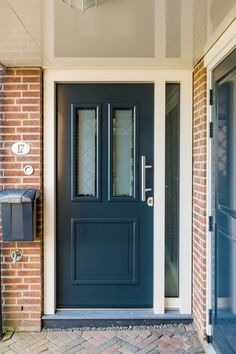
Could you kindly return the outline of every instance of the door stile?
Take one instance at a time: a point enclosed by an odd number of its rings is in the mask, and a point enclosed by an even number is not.
[[[166,95],[165,88],[166,80],[162,80],[161,82],[155,83],[155,100],[156,104],[154,110],[154,137],[155,135],[154,144],[154,161],[156,162],[154,166],[154,238],[153,255],[154,260],[153,265],[154,280],[153,305],[154,313],[159,314],[165,314],[165,93]]]

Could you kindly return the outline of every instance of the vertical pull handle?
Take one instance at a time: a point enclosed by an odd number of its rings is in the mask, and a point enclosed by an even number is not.
[[[141,200],[143,203],[146,199],[145,185],[146,183],[146,167],[145,169],[146,163],[146,156],[141,156]]]
[[[146,165],[146,156],[141,156],[141,201],[144,202],[146,201],[146,192],[152,191],[152,188],[146,188],[146,169],[149,169],[153,167],[150,165]]]

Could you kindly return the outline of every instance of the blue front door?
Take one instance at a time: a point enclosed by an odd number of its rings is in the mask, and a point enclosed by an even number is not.
[[[147,205],[147,198],[153,196],[153,148],[154,84],[57,84],[57,304],[57,308],[92,307],[117,308],[134,307],[152,307],[153,303],[153,216],[152,199]]]
[[[213,276],[214,280],[213,285],[213,342],[218,352],[224,354],[231,354],[236,353],[236,72],[235,68],[236,58],[236,50],[213,71],[215,100],[214,109],[214,124],[215,128],[214,141],[214,155],[213,164],[215,192],[214,198],[215,210],[215,225],[213,245]]]

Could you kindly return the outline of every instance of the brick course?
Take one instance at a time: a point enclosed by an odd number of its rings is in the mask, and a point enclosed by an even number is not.
[[[202,60],[195,68],[194,72],[193,103],[194,107],[193,108],[193,310],[195,325],[202,339],[205,337],[206,325],[206,221],[206,186],[207,138],[207,77],[203,62]]]
[[[29,188],[42,190],[42,70],[39,68],[12,68],[0,74],[0,132],[1,136],[0,145],[0,189],[23,188]],[[37,234],[36,241],[32,242],[1,242],[1,262],[3,321],[4,327],[8,329],[21,330],[41,330],[42,300],[42,279],[43,275],[42,262],[42,196],[37,204],[39,205],[37,219]],[[12,144],[19,140],[25,141],[30,144],[31,150],[27,156],[17,156],[12,153],[11,148]],[[23,260],[14,265],[11,258],[11,251],[16,248],[23,250]],[[23,170],[26,165],[31,165],[34,169],[33,175],[29,176],[25,175]]]

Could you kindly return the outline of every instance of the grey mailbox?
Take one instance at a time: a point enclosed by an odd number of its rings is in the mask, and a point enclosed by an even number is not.
[[[2,215],[2,219],[3,241],[33,241],[36,234],[36,214],[37,210],[36,205],[36,199],[39,197],[40,193],[38,190],[28,189],[15,189],[13,190],[4,190],[0,191],[0,199]]]

